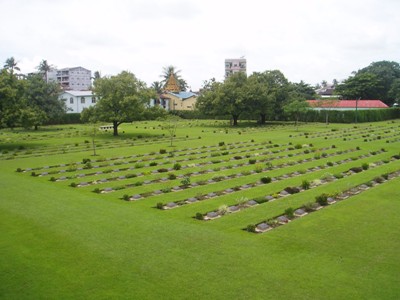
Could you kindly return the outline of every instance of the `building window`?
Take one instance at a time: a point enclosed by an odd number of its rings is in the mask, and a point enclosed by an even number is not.
[[[81,104],[85,104],[85,98],[83,97],[81,97]]]
[[[71,96],[70,100],[70,104],[73,104],[74,102],[74,100]]]
[[[92,97],[92,103],[96,103],[96,98],[94,97]]]

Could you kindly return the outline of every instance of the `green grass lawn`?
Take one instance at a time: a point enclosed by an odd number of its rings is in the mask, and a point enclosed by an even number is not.
[[[237,128],[230,128],[222,121],[186,121],[179,126],[173,148],[169,146],[168,136],[156,122],[121,124],[121,135],[116,139],[109,133],[97,133],[96,140],[98,156],[92,157],[90,127],[79,125],[50,127],[36,132],[1,130],[0,135],[0,219],[1,225],[0,254],[0,299],[284,299],[399,299],[400,241],[398,237],[400,201],[400,177],[387,181],[360,194],[262,234],[247,233],[243,228],[282,213],[287,207],[299,207],[321,193],[337,191],[372,180],[376,176],[400,169],[400,161],[390,157],[399,153],[399,121],[357,125],[331,124],[302,124],[297,132],[293,126],[276,124],[262,127],[244,124]],[[73,189],[69,183],[87,180],[83,178],[51,183],[50,176],[36,177],[16,172],[17,168],[38,168],[80,162],[83,158],[102,159],[145,154],[158,155],[160,149],[192,151],[187,149],[209,146],[219,149],[218,142],[235,145],[243,141],[250,148],[252,143],[271,142],[280,145],[280,150],[271,157],[288,153],[288,143],[305,145],[312,143],[315,148],[329,147],[328,153],[340,150],[361,148],[355,152],[295,165],[185,190],[128,202],[120,199],[124,193],[133,194],[162,187],[167,184],[144,185],[106,194],[93,193],[93,188],[119,185],[126,181]],[[385,152],[334,166],[328,170],[332,173],[346,171],[351,167],[380,160],[391,161],[328,184],[209,221],[200,221],[193,218],[197,211],[204,213],[225,204],[233,204],[242,196],[250,198],[269,194],[288,186],[299,185],[304,178],[311,180],[320,178],[327,170],[323,170],[169,210],[154,209],[155,203],[181,200],[191,196],[254,180],[266,174],[274,175],[376,151],[385,147]],[[198,177],[206,179],[219,174],[252,169],[251,165],[211,173]],[[188,154],[182,165],[210,160],[212,158],[199,158],[200,154]],[[162,166],[145,167],[136,171],[146,173],[140,180],[159,177],[149,172]],[[178,174],[217,166],[217,164],[174,171]],[[298,158],[289,157],[273,160],[275,164]],[[180,179],[167,183],[171,186],[179,185]],[[231,160],[220,164],[227,165],[235,162]],[[257,150],[248,152],[252,158]],[[103,173],[102,178],[111,176]]]

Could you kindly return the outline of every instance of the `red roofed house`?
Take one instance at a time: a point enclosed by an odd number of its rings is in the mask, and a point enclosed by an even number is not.
[[[375,109],[390,108],[386,104],[379,100],[306,100],[312,109],[319,110],[331,109],[334,110],[354,110],[359,109],[357,110]]]

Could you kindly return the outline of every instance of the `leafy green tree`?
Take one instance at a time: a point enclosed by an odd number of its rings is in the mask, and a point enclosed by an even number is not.
[[[350,77],[337,86],[335,92],[340,95],[345,99],[379,99],[383,92],[384,88],[381,81],[378,76],[372,73],[362,72]]]
[[[64,102],[58,98],[59,94],[61,91],[59,85],[54,82],[47,83],[43,78],[41,74],[34,74],[28,76],[25,81],[26,89],[25,87],[24,98],[26,104],[30,109],[27,110],[25,114],[25,120],[35,119],[34,125],[35,130],[47,120],[56,120],[66,113],[66,106]],[[33,114],[37,117],[32,118]],[[31,116],[30,119],[26,117]],[[25,124],[29,124],[26,121]]]
[[[142,119],[146,108],[150,99],[156,97],[154,91],[146,87],[145,83],[137,79],[135,75],[126,71],[124,71],[115,76],[100,78],[94,81],[94,93],[99,100],[96,105],[94,111],[95,118],[100,121],[108,122],[112,122],[113,126],[113,132],[114,136],[118,136],[118,126],[124,122],[129,122]]]
[[[395,79],[392,84],[388,94],[389,97],[395,101],[393,102],[398,104],[396,105],[399,105],[400,99],[400,78],[396,79]]]
[[[28,129],[32,127],[32,126],[36,129],[41,125],[43,124],[43,121],[47,119],[45,112],[41,110],[37,107],[31,107],[27,106],[21,109],[20,108],[19,114],[20,120],[19,118],[20,125],[26,129]]]
[[[260,116],[260,123],[265,124],[267,118],[273,119],[272,118],[277,107],[281,107],[282,103],[288,98],[288,82],[284,75],[278,70],[272,70],[261,73],[256,72],[249,76],[247,84],[247,92],[246,96],[250,105],[249,109]]]
[[[0,72],[0,127],[7,127],[12,128],[17,127],[20,119],[20,110],[26,106],[23,100],[23,96],[25,88],[25,83],[23,80],[19,80],[16,75],[12,72],[8,72],[8,69],[2,69]]]
[[[232,125],[237,127],[239,117],[248,107],[248,103],[246,103],[246,92],[247,76],[244,72],[235,73],[225,80],[224,83],[215,86],[216,89],[212,91],[210,96],[213,97],[211,106],[215,113],[223,114],[227,114],[231,115],[232,119]]]
[[[376,75],[380,82],[381,89],[378,94],[374,95],[375,97],[371,98],[379,99],[388,105],[392,105],[395,100],[390,93],[391,87],[395,80],[400,78],[400,64],[396,62],[392,61],[380,61],[372,63],[368,66],[358,71],[357,74],[362,74],[367,73]]]
[[[298,95],[294,94],[292,94],[290,98],[291,99],[284,107],[284,112],[289,116],[294,119],[296,128],[298,131],[298,123],[300,116],[306,113],[309,107],[308,103],[305,100],[305,99]]]
[[[307,100],[312,100],[316,98],[316,94],[314,88],[310,85],[301,80],[299,83],[291,83],[291,92],[296,94]]]

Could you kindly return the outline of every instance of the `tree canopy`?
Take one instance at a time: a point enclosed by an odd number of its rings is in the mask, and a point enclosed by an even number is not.
[[[145,111],[150,99],[156,96],[153,90],[147,88],[145,83],[136,78],[135,74],[125,71],[115,76],[98,78],[94,82],[94,93],[99,100],[95,107],[91,108],[89,114],[87,113],[83,114],[85,120],[87,114],[93,120],[108,122],[113,123],[114,135],[118,135],[118,126],[123,123],[143,119]]]
[[[390,106],[396,101],[396,93],[392,91],[396,89],[398,79],[400,79],[400,67],[399,63],[391,61],[380,61],[372,63],[368,66],[354,73],[354,74],[337,86],[336,93],[342,95],[343,98],[348,99],[378,99]]]

